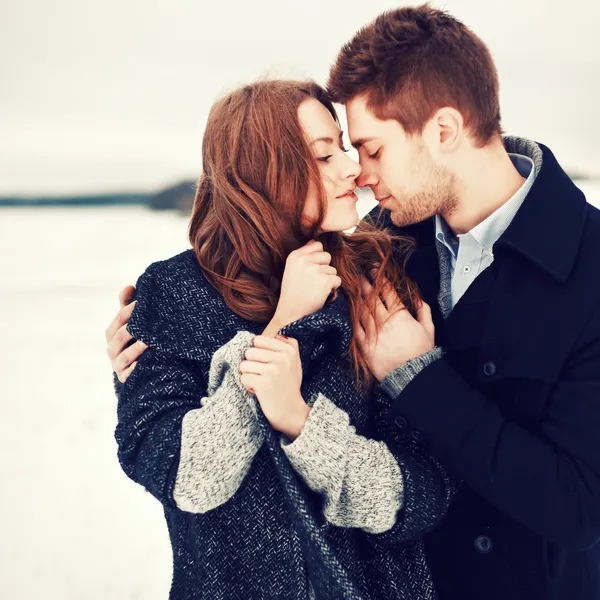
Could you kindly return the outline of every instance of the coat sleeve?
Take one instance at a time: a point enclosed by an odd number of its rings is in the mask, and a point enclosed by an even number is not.
[[[392,528],[381,533],[366,534],[367,541],[377,547],[384,548],[394,544],[414,542],[435,528],[446,514],[454,497],[462,484],[459,478],[435,457],[425,440],[408,427],[391,425],[389,415],[390,407],[386,404],[378,413],[377,438],[383,440],[399,466],[402,476],[402,508],[397,514],[396,520]]]
[[[508,515],[561,548],[574,551],[587,549],[600,541],[600,306],[585,328],[551,393],[539,432],[530,431],[503,415],[497,404],[466,382],[452,367],[446,357],[434,362],[418,373],[394,400],[391,418],[404,418],[425,435],[436,455],[453,469],[472,489]]]
[[[251,467],[252,461],[263,440],[257,417],[255,401],[239,382],[239,364],[247,347],[251,345],[253,337],[249,332],[240,332],[212,356],[208,382],[202,376],[196,363],[151,347],[139,359],[138,364],[124,384],[115,384],[118,394],[118,421],[115,433],[119,460],[125,473],[151,493],[164,505],[190,512],[202,513],[221,505],[234,495]],[[138,294],[148,288],[148,281],[138,287]]]

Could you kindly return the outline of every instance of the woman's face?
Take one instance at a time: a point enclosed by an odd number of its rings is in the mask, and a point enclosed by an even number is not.
[[[348,156],[343,145],[341,130],[326,107],[316,99],[310,98],[300,104],[298,111],[299,122],[308,140],[312,152],[318,163],[326,196],[326,208],[325,217],[321,227],[321,232],[345,231],[357,225],[359,218],[356,206],[358,198],[354,191],[356,187],[356,180],[362,168]],[[318,193],[311,184],[303,212],[303,219],[311,223],[318,215]]]

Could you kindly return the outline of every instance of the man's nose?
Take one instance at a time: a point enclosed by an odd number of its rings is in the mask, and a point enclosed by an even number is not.
[[[356,179],[356,183],[358,187],[372,187],[376,185],[378,180],[373,173],[369,170],[364,168],[360,174]]]

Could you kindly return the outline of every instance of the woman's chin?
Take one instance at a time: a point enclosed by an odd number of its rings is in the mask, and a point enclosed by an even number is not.
[[[343,232],[353,228],[359,223],[359,215],[357,210],[354,207],[353,210],[346,212],[330,222],[323,222],[322,231],[327,232]]]

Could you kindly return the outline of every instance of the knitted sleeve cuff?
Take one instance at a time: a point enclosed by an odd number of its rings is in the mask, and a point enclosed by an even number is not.
[[[250,469],[254,457],[263,442],[263,434],[258,423],[256,399],[241,386],[239,367],[247,348],[251,346],[254,336],[247,332],[239,332],[232,340],[217,350],[212,358],[209,377],[208,395],[201,400],[202,407],[187,412],[182,422],[180,459],[174,491],[174,498],[178,507],[187,512],[204,513],[228,501],[236,492]]]
[[[381,385],[383,391],[392,398],[396,398],[420,372],[433,363],[443,357],[445,351],[440,347],[436,347],[429,351],[408,361],[386,376]]]
[[[301,475],[313,490],[323,492],[335,481],[339,482],[343,478],[348,435],[349,419],[348,415],[320,393],[312,406],[307,420],[299,436],[291,444],[282,439],[282,447],[295,470]]]
[[[357,434],[347,414],[327,398],[320,394],[314,404],[308,419],[300,435],[294,442],[287,444],[282,441],[283,448],[294,469],[298,472],[311,489],[325,495],[324,516],[328,522],[337,527],[358,528],[371,533],[381,533],[390,529],[394,526],[403,501],[403,477],[398,463],[386,444]]]

